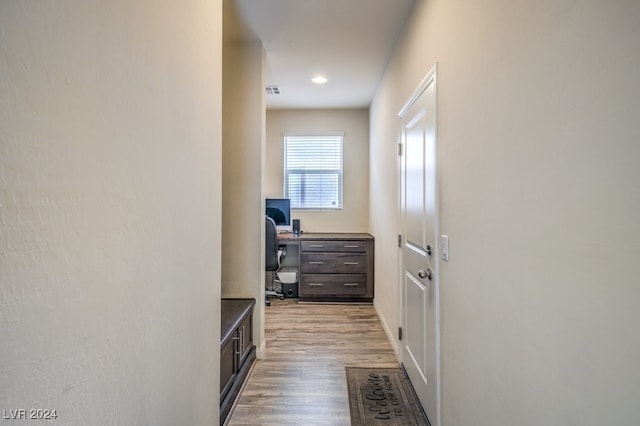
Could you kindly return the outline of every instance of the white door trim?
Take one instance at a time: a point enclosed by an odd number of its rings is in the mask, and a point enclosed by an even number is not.
[[[402,118],[420,96],[432,82],[432,81],[436,80],[437,70],[437,63],[436,63],[418,85],[412,94],[405,103],[398,113],[398,117]],[[437,85],[436,87],[436,95],[437,93]]]
[[[436,296],[435,312],[436,322],[435,336],[436,354],[436,375],[437,379],[436,398],[438,415],[436,421],[432,426],[441,426],[442,405],[441,400],[441,385],[440,334],[440,258],[440,192],[438,123],[438,108],[435,110],[435,136],[436,140],[435,165],[436,192],[435,197],[435,234],[433,263],[434,273],[434,285]],[[436,62],[425,76],[398,112],[398,116],[401,120],[429,86],[434,83],[436,103],[438,98],[437,77],[438,64]],[[403,265],[402,247],[398,247],[398,258],[397,273],[399,313],[398,318],[399,324],[406,330],[404,306]],[[402,187],[401,166],[402,158],[398,156],[397,166],[398,188],[398,210],[399,214],[398,235],[402,234],[403,225],[402,204]],[[405,362],[403,356],[402,343],[398,342],[399,351],[401,362]],[[398,139],[398,144],[402,143],[402,125],[399,124],[400,132]]]

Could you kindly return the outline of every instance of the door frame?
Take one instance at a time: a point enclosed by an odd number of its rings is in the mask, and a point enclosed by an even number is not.
[[[400,153],[404,150],[402,134],[403,130],[402,119],[409,110],[430,85],[434,83],[434,91],[436,99],[435,122],[435,177],[436,181],[435,202],[435,215],[434,220],[435,230],[434,253],[433,259],[434,277],[433,283],[436,297],[435,309],[436,327],[435,343],[436,347],[436,375],[437,379],[436,398],[438,415],[436,422],[431,426],[440,426],[442,409],[441,398],[441,371],[440,330],[441,326],[440,315],[440,253],[440,176],[439,153],[438,98],[437,75],[438,63],[435,63],[418,85],[398,112],[399,124],[397,164],[397,181],[398,195],[397,199],[398,219],[397,230],[400,237],[404,228],[404,218],[402,212],[402,184],[402,157]],[[405,324],[404,289],[403,282],[404,278],[402,244],[398,244],[397,286],[398,292],[398,322],[403,330],[407,329]],[[400,340],[398,344],[400,360],[404,365],[404,351]]]

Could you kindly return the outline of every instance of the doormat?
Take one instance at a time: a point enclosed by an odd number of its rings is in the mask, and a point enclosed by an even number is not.
[[[350,408],[351,426],[392,425],[402,425],[429,426],[428,420],[403,368],[374,368],[346,367],[347,382]]]

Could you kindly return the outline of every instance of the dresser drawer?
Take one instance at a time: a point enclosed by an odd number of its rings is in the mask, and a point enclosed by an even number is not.
[[[304,253],[306,251],[321,252],[367,252],[367,241],[350,241],[346,240],[344,241],[301,241],[301,249]]]
[[[367,277],[363,274],[304,274],[300,276],[299,291],[300,297],[329,296],[365,296],[367,293]]]
[[[300,256],[300,272],[303,273],[360,273],[365,274],[367,271],[367,258],[366,254],[354,253],[316,253],[310,252],[306,253],[302,252]]]

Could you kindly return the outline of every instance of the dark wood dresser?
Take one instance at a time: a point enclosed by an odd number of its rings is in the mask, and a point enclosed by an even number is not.
[[[315,301],[372,302],[374,297],[374,239],[370,234],[362,233],[306,233],[299,236],[285,236],[279,237],[279,244],[299,243],[299,284],[298,293],[301,301]]]
[[[256,303],[255,299],[221,299],[221,331],[220,382],[220,425],[224,423],[256,357],[256,348],[253,342],[253,311]]]

